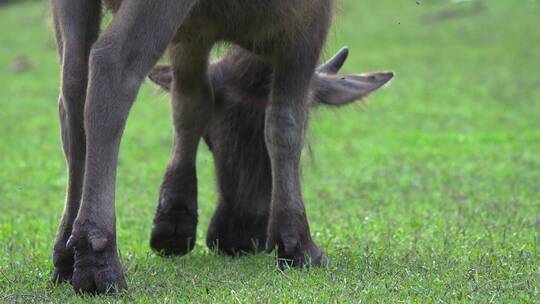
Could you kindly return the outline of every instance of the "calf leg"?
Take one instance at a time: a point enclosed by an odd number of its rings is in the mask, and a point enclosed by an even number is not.
[[[57,41],[62,67],[62,80],[61,91],[58,103],[63,147],[68,169],[68,179],[64,212],[58,229],[53,254],[53,262],[55,267],[52,278],[54,282],[59,283],[71,280],[73,269],[73,251],[66,248],[66,243],[72,231],[73,222],[79,209],[82,191],[86,149],[83,114],[86,95],[88,70],[88,58],[91,45],[97,38],[100,20],[100,6],[98,1],[86,0],[53,0],[52,4]]]
[[[91,48],[89,82],[84,117],[87,147],[84,182],[81,206],[73,227],[72,234],[67,245],[74,248],[75,260],[72,284],[77,291],[102,293],[126,286],[116,246],[115,210],[114,200],[117,162],[120,142],[128,115],[142,81],[164,52],[174,33],[196,0],[163,0],[159,1],[124,1],[120,7],[107,30]]]
[[[317,62],[318,52],[311,53],[312,50],[297,50],[278,59],[275,68],[271,100],[266,112],[265,138],[271,161],[272,173],[272,196],[266,248],[269,252],[277,247],[281,267],[285,263],[294,266],[311,265],[319,265],[323,260],[323,253],[312,241],[301,192],[300,173],[300,161],[307,120],[307,97],[312,76]]]
[[[214,103],[213,94],[207,73],[208,59],[212,44],[211,42],[180,42],[171,47],[170,51],[172,59],[174,78],[172,90],[172,99],[173,117],[175,129],[173,153],[162,184],[150,242],[152,248],[163,255],[184,255],[192,249],[195,243],[197,220],[197,186],[195,162],[198,144],[206,126],[212,114]]]

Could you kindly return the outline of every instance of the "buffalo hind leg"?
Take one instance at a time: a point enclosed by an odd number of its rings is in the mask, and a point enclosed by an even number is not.
[[[154,250],[163,255],[183,255],[192,250],[195,243],[198,217],[197,200],[196,156],[199,143],[207,123],[211,117],[214,105],[214,98],[209,78],[207,73],[209,56],[213,43],[207,36],[198,41],[183,42],[181,38],[170,49],[170,54],[173,67],[172,104],[174,128],[174,141],[172,155],[162,183],[150,241],[151,246]]]
[[[196,0],[162,0],[160,1],[127,1],[122,3],[105,33],[101,35],[91,49],[89,69],[89,79],[84,117],[87,148],[84,181],[81,205],[67,246],[75,249],[75,259],[72,285],[77,292],[98,293],[113,292],[127,287],[117,250],[116,234],[115,195],[116,170],[121,137],[132,105],[142,82],[148,73],[165,51],[175,32]]]
[[[58,283],[71,281],[73,273],[74,261],[73,250],[66,249],[66,243],[72,231],[72,227],[79,208],[82,193],[86,148],[84,126],[84,107],[86,95],[88,70],[88,60],[90,48],[97,38],[99,27],[101,10],[99,2],[90,0],[52,0],[52,5],[57,44],[62,66],[62,82],[61,91],[58,103],[63,148],[68,168],[68,179],[64,212],[58,229],[53,252],[54,271],[52,277],[53,282]]]

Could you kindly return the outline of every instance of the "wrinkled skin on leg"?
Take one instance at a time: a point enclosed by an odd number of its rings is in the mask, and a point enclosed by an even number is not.
[[[52,277],[53,281],[59,283],[71,281],[74,267],[74,252],[66,247],[67,240],[71,234],[74,220],[79,210],[82,191],[86,150],[86,143],[83,119],[87,85],[88,65],[90,48],[97,38],[99,27],[101,7],[99,2],[84,0],[55,0],[51,2],[53,6],[54,23],[58,49],[62,66],[62,82],[61,91],[58,103],[60,119],[62,141],[68,169],[68,180],[64,212],[57,233],[53,254],[54,271]]]
[[[106,32],[99,37],[92,47],[89,55],[88,86],[83,118],[86,143],[86,152],[81,202],[66,248],[74,251],[74,268],[71,282],[76,291],[90,293],[101,293],[114,291],[125,288],[126,284],[117,250],[114,200],[118,152],[121,138],[129,112],[142,81],[164,52],[175,32],[196,0],[163,0],[157,5],[152,2],[128,2],[120,6]],[[75,7],[63,12],[55,11],[55,15],[74,13]],[[62,23],[60,28],[67,25]]]

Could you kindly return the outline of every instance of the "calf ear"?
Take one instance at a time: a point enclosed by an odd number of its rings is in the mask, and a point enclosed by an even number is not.
[[[370,73],[351,75],[337,75],[319,73],[317,79],[315,93],[315,99],[316,103],[338,106],[344,105],[368,96],[368,95],[387,84],[394,76],[394,72],[370,72]]]
[[[173,79],[173,74],[172,67],[169,65],[156,65],[151,71],[148,76],[149,79],[156,84],[166,91],[170,91]]]

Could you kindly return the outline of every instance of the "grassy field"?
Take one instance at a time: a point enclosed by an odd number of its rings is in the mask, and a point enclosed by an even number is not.
[[[193,253],[183,258],[163,259],[152,254],[148,242],[159,183],[168,160],[172,132],[167,96],[146,84],[133,109],[122,145],[117,194],[118,236],[120,250],[130,289],[119,297],[79,298],[68,285],[54,286],[50,283],[52,243],[63,206],[66,170],[60,147],[57,105],[59,71],[47,6],[40,0],[0,8],[0,302],[145,302],[164,303],[191,302],[384,303],[401,302],[430,303],[448,302],[496,303],[540,302],[540,65],[540,2],[535,0],[449,1],[344,0],[328,43],[327,55],[347,44],[353,53],[345,69],[348,73],[390,68],[398,72],[394,84],[365,103],[337,110],[319,109],[312,114],[310,139],[313,155],[306,154],[303,173],[305,198],[314,238],[334,262],[328,269],[277,272],[272,254],[233,259],[219,256],[206,249],[202,241],[216,200],[211,155],[202,147],[198,160],[200,216],[199,240]]]

